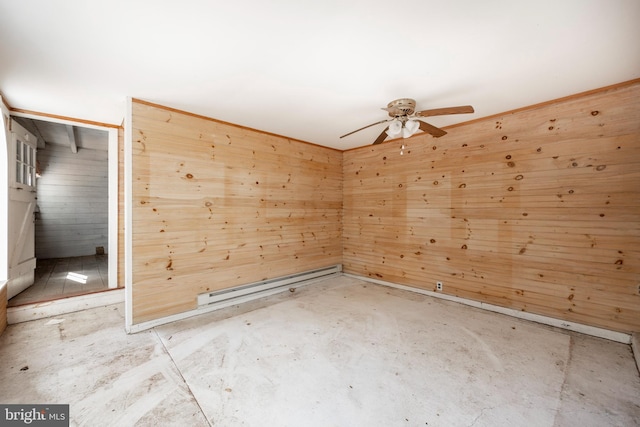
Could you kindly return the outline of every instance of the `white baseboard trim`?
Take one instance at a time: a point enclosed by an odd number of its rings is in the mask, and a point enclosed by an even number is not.
[[[365,281],[395,288],[409,291],[433,297],[455,302],[482,309],[507,315],[518,318],[573,331],[626,344],[631,344],[631,334],[624,333],[568,321],[508,308],[468,299],[408,286],[357,275],[347,273],[343,273],[344,275]]]
[[[7,308],[7,312],[8,324],[15,324],[50,317],[57,316],[87,309],[110,305],[124,302],[124,288],[111,290],[55,300],[39,303],[30,304]]]
[[[194,310],[184,312],[145,322],[134,324],[125,328],[127,333],[137,333],[154,327],[184,319],[240,304],[283,292],[288,291],[290,287],[279,287],[265,290],[222,301],[217,302],[202,306]],[[298,288],[316,283],[329,278],[341,276],[342,272],[336,272],[320,277],[299,282],[293,283],[289,286],[292,288]]]

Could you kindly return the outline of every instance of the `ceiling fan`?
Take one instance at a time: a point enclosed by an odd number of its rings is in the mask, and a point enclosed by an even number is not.
[[[402,98],[390,102],[383,110],[387,111],[391,118],[379,121],[340,136],[341,139],[357,132],[378,124],[385,123],[390,123],[372,144],[381,144],[388,136],[395,137],[402,135],[403,138],[408,138],[418,131],[418,129],[430,134],[435,137],[440,137],[448,133],[443,130],[418,119],[422,117],[456,114],[473,113],[474,111],[473,106],[464,106],[441,108],[426,110],[415,112],[416,102],[414,99]]]

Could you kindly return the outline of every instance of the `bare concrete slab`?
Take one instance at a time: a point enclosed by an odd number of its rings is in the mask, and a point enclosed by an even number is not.
[[[357,426],[473,426],[623,426],[640,424],[640,380],[630,346],[565,331],[401,290],[381,286],[342,276],[288,293],[180,321],[134,335],[125,335],[122,306],[116,305],[10,326],[0,340],[0,402],[5,403],[70,403],[73,425]]]
[[[124,334],[124,307],[120,304],[73,313],[60,318],[43,319],[9,326],[0,339],[0,402],[5,403],[48,403],[70,404],[71,425],[118,426],[147,425],[163,425],[183,420],[183,425],[204,426],[209,425],[154,331],[132,335]]]

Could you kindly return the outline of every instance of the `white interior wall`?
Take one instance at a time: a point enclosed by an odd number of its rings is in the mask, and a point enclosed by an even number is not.
[[[39,212],[36,223],[36,257],[42,259],[91,255],[96,253],[96,247],[103,247],[108,254],[108,151],[80,148],[76,154],[67,147],[48,143],[45,148],[38,151],[41,175],[38,179],[37,191]]]

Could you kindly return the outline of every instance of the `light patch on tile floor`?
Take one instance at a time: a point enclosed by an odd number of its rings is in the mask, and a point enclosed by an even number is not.
[[[108,290],[108,255],[91,255],[67,258],[45,259],[37,259],[34,284],[9,300],[7,306],[12,307],[54,300]]]
[[[88,277],[89,276],[78,273],[73,272],[69,272],[66,277],[67,280],[69,280],[82,284],[86,284]]]
[[[553,328],[401,290],[389,288],[342,276],[297,290],[166,325],[134,335],[125,335],[121,305],[89,310],[64,317],[11,325],[0,339],[0,400],[4,403],[44,402],[70,404],[72,421],[79,425],[120,425],[327,426],[384,425],[567,426],[638,425],[640,421],[640,380],[629,346]]]

